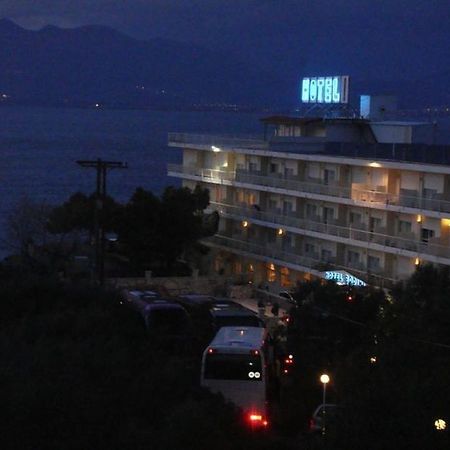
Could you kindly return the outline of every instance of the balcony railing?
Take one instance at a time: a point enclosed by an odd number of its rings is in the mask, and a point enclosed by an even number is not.
[[[334,157],[360,158],[374,160],[383,160],[403,162],[414,162],[424,164],[431,164],[450,165],[449,145],[404,144],[386,143],[363,144],[348,142],[329,142],[323,138],[303,136],[291,137],[270,136],[267,141],[255,136],[201,134],[179,133],[169,133],[169,145],[178,146],[186,146],[193,145],[238,148],[248,148],[269,150],[275,152],[286,152],[310,154],[317,153]]]
[[[353,245],[356,242],[360,245],[367,248],[368,244],[376,244],[384,247],[382,251],[386,251],[397,254],[396,249],[411,251],[425,259],[428,255],[448,259],[450,265],[450,247],[435,240],[431,240],[425,243],[421,240],[394,236],[377,232],[372,232],[348,226],[348,227],[314,221],[310,219],[303,219],[290,215],[285,215],[258,210],[251,206],[245,207],[236,206],[231,204],[211,202],[210,207],[219,211],[220,213],[238,220],[257,220],[269,224],[274,224],[284,227],[289,227],[313,232],[323,234],[328,240],[330,236],[351,240]]]
[[[186,146],[191,145],[198,145],[210,147],[212,146],[220,148],[220,147],[229,148],[243,148],[267,150],[269,145],[268,142],[255,136],[245,136],[241,135],[237,136],[229,135],[216,135],[200,134],[178,133],[169,133],[168,143],[175,146],[180,145]]]
[[[365,280],[369,278],[373,284],[388,287],[395,283],[396,280],[392,279],[388,274],[381,269],[375,274],[367,270],[346,265],[341,265],[324,261],[319,258],[313,258],[298,254],[267,246],[259,245],[249,241],[245,241],[223,235],[216,235],[202,241],[207,245],[222,248],[227,251],[231,252],[235,251],[247,254],[256,259],[262,259],[266,261],[277,260],[291,265],[298,266],[298,270],[301,271],[308,269],[318,277],[322,271],[333,269],[336,270],[345,270],[355,274]]]
[[[203,181],[207,182],[220,183],[226,180],[230,182],[237,182],[254,185],[255,188],[262,187],[289,190],[297,192],[315,194],[337,198],[341,198],[361,202],[365,202],[374,206],[385,207],[390,205],[395,206],[407,207],[424,211],[429,211],[445,213],[450,213],[450,202],[437,199],[431,199],[400,194],[399,195],[378,191],[374,189],[361,189],[358,184],[351,187],[342,187],[335,184],[333,185],[314,183],[310,183],[290,178],[284,178],[255,174],[251,172],[240,169],[236,171],[227,171],[204,168],[186,167],[181,165],[169,164],[168,167],[169,172],[177,173],[180,175],[188,175],[197,177]]]

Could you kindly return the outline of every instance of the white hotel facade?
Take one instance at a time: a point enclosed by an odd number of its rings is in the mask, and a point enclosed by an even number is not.
[[[181,179],[184,186],[193,188],[198,184],[210,190],[210,210],[220,212],[219,230],[216,235],[204,241],[211,249],[211,269],[219,273],[247,275],[254,283],[272,283],[277,287],[292,287],[299,280],[325,278],[330,271],[340,271],[372,285],[388,287],[412,274],[418,264],[429,263],[450,265],[450,146],[432,146],[434,127],[421,123],[374,121],[367,119],[336,118],[332,119],[275,116],[261,119],[264,130],[260,139],[240,139],[223,136],[170,133],[169,146],[183,149],[183,164],[169,166],[168,175]]]

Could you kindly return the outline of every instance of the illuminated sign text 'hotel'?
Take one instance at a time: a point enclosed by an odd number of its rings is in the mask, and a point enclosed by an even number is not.
[[[302,79],[301,98],[303,103],[314,103],[335,104],[348,103],[348,98],[349,76],[329,76],[325,77],[307,77]]]

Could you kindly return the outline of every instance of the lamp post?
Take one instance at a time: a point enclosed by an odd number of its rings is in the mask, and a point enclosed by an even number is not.
[[[325,435],[326,429],[326,424],[325,426],[326,418],[326,387],[330,380],[330,378],[327,374],[323,374],[320,376],[320,380],[323,385],[323,392],[322,405],[323,403],[322,413],[323,417],[322,418],[322,435]]]

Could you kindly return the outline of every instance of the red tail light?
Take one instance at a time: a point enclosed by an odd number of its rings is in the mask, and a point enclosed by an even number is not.
[[[268,426],[268,420],[261,414],[257,412],[250,412],[247,417],[251,427],[257,427],[259,428]]]

